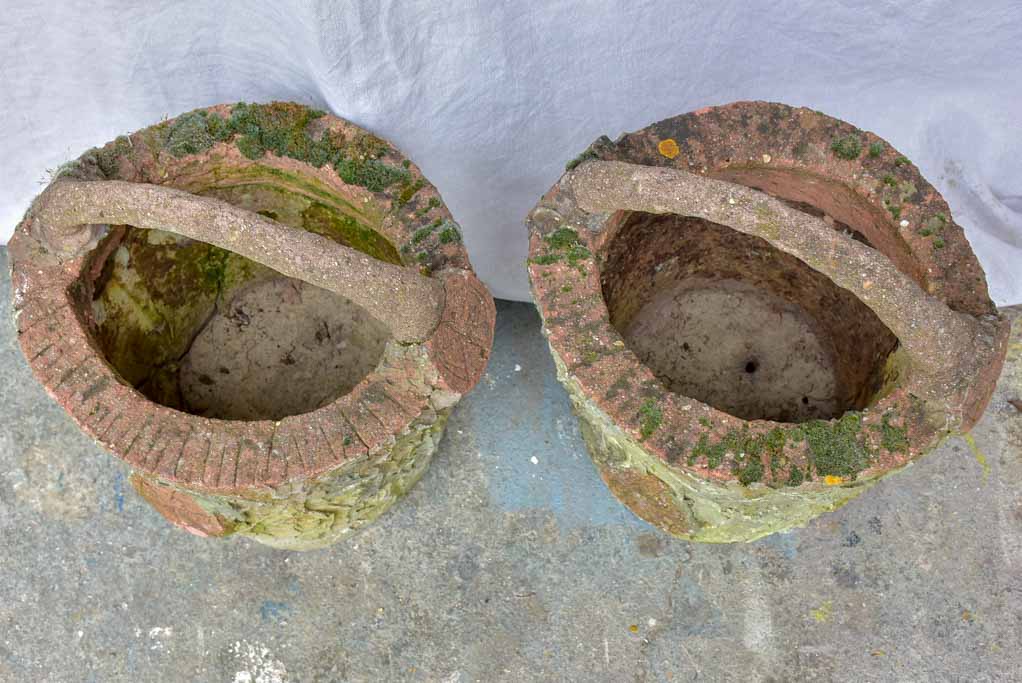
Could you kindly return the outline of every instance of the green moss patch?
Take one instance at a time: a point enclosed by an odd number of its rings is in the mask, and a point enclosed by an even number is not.
[[[588,149],[570,161],[565,166],[565,170],[570,171],[586,161],[597,159],[598,157],[597,153],[591,149]]]
[[[863,149],[861,140],[856,135],[850,135],[832,140],[831,149],[836,156],[846,160],[856,160],[861,154]]]
[[[541,265],[549,265],[564,260],[571,266],[577,269],[581,272],[585,272],[583,262],[591,258],[592,254],[581,242],[576,229],[566,228],[560,228],[545,236],[544,240],[547,250],[545,254],[531,258],[529,262]]]
[[[908,453],[909,445],[907,430],[905,427],[898,427],[891,424],[891,414],[885,413],[882,417],[880,429],[881,433],[881,443],[882,447],[891,452]]]
[[[777,428],[763,434],[752,435],[746,425],[740,430],[731,429],[717,442],[711,444],[709,435],[705,433],[701,435],[699,440],[688,457],[688,464],[692,465],[700,459],[705,458],[707,466],[711,469],[715,469],[723,463],[727,454],[732,454],[735,472],[743,486],[763,480],[765,472],[762,456],[767,453],[773,462],[780,458],[787,440],[784,430]],[[706,419],[704,426],[711,423]]]
[[[413,245],[417,245],[427,239],[431,235],[435,228],[431,225],[426,226],[418,229],[412,234],[411,242]]]
[[[345,183],[361,186],[373,192],[380,192],[400,182],[405,185],[399,198],[399,203],[407,202],[425,183],[403,166],[390,164],[380,159],[391,150],[382,140],[370,134],[359,134],[349,141],[340,135],[326,132],[316,139],[310,132],[310,124],[325,113],[297,104],[280,102],[268,104],[236,103],[227,119],[215,113],[200,111],[184,114],[165,126],[154,127],[158,134],[158,143],[177,158],[206,151],[217,142],[232,140],[242,154],[252,160],[261,159],[267,152],[308,163],[315,167],[332,166]]]
[[[230,117],[223,123],[214,123],[222,140],[234,135],[238,136],[236,143],[240,151],[248,158],[257,159],[263,156],[266,151],[271,151],[279,156],[297,159],[318,167],[335,161],[336,150],[330,137],[325,135],[319,140],[313,139],[308,132],[308,124],[313,120],[322,116],[323,112],[290,103],[274,103],[263,105],[239,103],[233,107]]]
[[[335,168],[338,174],[345,183],[363,186],[374,192],[380,192],[399,182],[407,180],[410,176],[409,172],[401,168],[395,167],[375,159],[362,160],[356,159],[342,159],[336,163]]]
[[[441,244],[457,243],[461,241],[461,235],[458,229],[452,222],[448,221],[445,227],[440,232],[438,238]]]
[[[919,230],[919,234],[923,236],[930,236],[936,234],[940,234],[943,230],[947,223],[947,218],[943,213],[939,213],[928,219]]]
[[[640,429],[641,436],[643,440],[648,438],[661,426],[663,417],[662,410],[654,399],[648,399],[639,407]]]
[[[822,476],[836,476],[853,478],[869,465],[870,453],[861,436],[861,416],[851,411],[832,423],[821,420],[810,421],[802,425],[793,433],[801,436],[807,442],[816,474]]]
[[[225,127],[223,123],[215,124],[215,132],[211,130],[210,119],[206,112],[191,112],[180,116],[170,125],[164,145],[169,152],[176,157],[182,157],[191,154],[201,153],[211,148],[216,140],[215,135],[221,135]],[[214,114],[212,118],[219,122],[224,120]]]
[[[786,445],[805,442],[808,447],[809,460],[803,468],[792,464],[785,484],[797,487],[814,476],[836,476],[852,480],[869,465],[874,456],[874,448],[870,443],[859,412],[849,412],[836,421],[815,420],[791,427],[776,427],[768,432],[756,435],[751,434],[748,427],[728,430],[719,440],[712,441],[709,433],[703,432],[687,457],[687,464],[691,466],[703,459],[709,469],[717,469],[731,455],[733,470],[744,485],[762,480],[765,475],[762,456],[767,455],[772,475],[786,463],[784,453]],[[870,428],[879,434],[879,445],[888,451],[907,453],[909,448],[907,429],[892,424],[893,414],[885,413],[880,424]],[[713,428],[709,420],[700,417],[700,424],[707,429]]]
[[[118,176],[118,168],[121,158],[129,154],[132,150],[132,145],[130,139],[126,136],[121,135],[116,138],[113,143],[102,148],[96,149],[94,153],[97,164],[106,177],[111,178]]]

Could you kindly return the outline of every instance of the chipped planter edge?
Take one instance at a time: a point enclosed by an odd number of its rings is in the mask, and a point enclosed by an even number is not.
[[[740,102],[672,117],[614,141],[602,137],[584,152],[529,214],[531,286],[560,378],[572,401],[593,460],[614,495],[639,516],[675,536],[707,542],[747,541],[797,526],[850,500],[884,475],[901,469],[931,449],[946,434],[971,429],[988,401],[1004,360],[1009,327],[990,302],[981,268],[943,198],[905,157],[877,136],[812,110],[765,102]],[[610,322],[600,279],[601,255],[613,237],[615,211],[584,211],[573,183],[596,166],[589,161],[618,162],[685,171],[739,185],[750,184],[769,190],[792,178],[804,178],[831,194],[868,224],[869,237],[928,300],[940,302],[973,325],[975,343],[984,360],[953,385],[915,383],[933,390],[920,399],[905,380],[869,407],[834,420],[797,424],[742,420],[700,402],[668,391],[629,349]],[[824,472],[815,467],[812,443],[849,433],[868,460],[858,471]],[[762,456],[743,459],[725,448],[732,443],[751,444]],[[705,451],[717,447],[724,453],[720,463],[711,468]]]
[[[238,533],[277,547],[301,549],[328,545],[380,515],[420,477],[434,452],[450,410],[483,374],[492,345],[495,311],[492,297],[473,273],[458,228],[436,190],[394,146],[340,118],[289,102],[264,105],[221,105],[186,113],[89,151],[63,168],[60,175],[79,180],[120,180],[193,190],[210,179],[204,175],[213,167],[274,174],[285,188],[380,210],[375,230],[398,250],[403,265],[443,282],[444,300],[438,324],[424,341],[408,345],[389,341],[380,364],[351,391],[318,410],[283,418],[248,422],[205,418],[153,403],[119,378],[87,331],[89,313],[74,300],[73,285],[83,276],[102,231],[94,225],[86,253],[62,260],[45,249],[38,230],[33,230],[31,207],[9,243],[17,338],[35,376],[85,433],[131,467],[135,489],[171,522],[198,535],[219,536]],[[261,147],[276,132],[270,125],[291,126],[308,141],[382,145],[383,153],[373,160],[396,180],[381,188],[373,176],[341,178],[338,167],[317,166],[289,147],[279,154]],[[266,128],[246,134],[210,135],[239,108],[266,115]]]

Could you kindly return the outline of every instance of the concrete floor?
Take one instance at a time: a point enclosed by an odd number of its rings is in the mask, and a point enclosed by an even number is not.
[[[306,553],[275,551],[244,540],[202,540],[170,527],[126,485],[126,469],[83,436],[34,381],[13,339],[6,274],[0,286],[0,400],[7,414],[0,435],[0,681],[212,681],[260,683],[288,681],[674,681],[777,680],[1022,681],[1022,415],[1007,402],[1022,393],[1022,339],[1016,336],[1009,368],[970,446],[956,437],[906,471],[889,478],[844,508],[803,528],[746,545],[710,546],[677,541],[637,520],[608,493],[588,459],[530,305],[499,302],[497,338],[488,375],[454,412],[442,447],[425,477],[406,499],[367,530],[330,550]]]

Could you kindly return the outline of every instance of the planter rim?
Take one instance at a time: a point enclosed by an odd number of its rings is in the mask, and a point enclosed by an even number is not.
[[[781,172],[803,174],[809,183],[827,182],[849,192],[880,220],[881,239],[906,246],[897,268],[919,284],[925,294],[944,303],[974,329],[975,354],[985,361],[952,384],[942,384],[911,369],[895,388],[865,409],[829,420],[812,421],[815,428],[832,433],[850,426],[874,453],[867,466],[848,476],[825,477],[828,485],[852,485],[855,479],[869,480],[902,466],[924,453],[944,432],[970,429],[989,400],[1006,351],[1008,326],[989,300],[981,268],[943,198],[899,152],[877,136],[816,111],[768,102],[738,102],[666,119],[612,141],[603,136],[585,151],[529,214],[530,248],[529,274],[532,288],[562,380],[571,382],[631,440],[663,462],[706,480],[737,483],[742,465],[729,448],[726,458],[712,466],[708,458],[694,456],[699,446],[754,444],[763,451],[762,470],[771,470],[771,484],[785,484],[794,469],[805,470],[811,456],[804,435],[806,423],[780,423],[767,420],[743,420],[694,399],[669,391],[629,348],[612,324],[601,287],[601,257],[620,223],[620,211],[585,211],[572,183],[590,161],[622,162],[650,167],[676,168],[710,178],[734,182],[732,174]],[[885,201],[879,188],[893,182],[914,189],[894,211]],[[785,463],[776,467],[767,459],[769,438],[780,433]],[[920,227],[941,220],[940,245]],[[837,145],[844,139],[857,139],[858,151],[854,159]],[[962,357],[947,362],[962,365]]]
[[[91,180],[125,180],[186,188],[195,171],[211,158],[241,169],[256,167],[311,177],[343,201],[373,203],[385,214],[376,231],[399,249],[406,268],[420,271],[429,263],[431,275],[443,284],[445,298],[438,324],[423,342],[414,344],[389,343],[380,364],[347,393],[318,409],[276,420],[240,421],[200,417],[155,403],[122,380],[87,332],[88,321],[73,300],[72,286],[90,269],[92,249],[64,261],[46,252],[33,228],[31,208],[10,242],[16,323],[20,344],[36,377],[85,432],[141,473],[195,490],[221,494],[272,488],[317,477],[355,459],[380,452],[425,411],[450,406],[474,386],[483,373],[492,345],[494,304],[487,290],[474,274],[458,228],[434,186],[391,144],[372,135],[387,148],[379,162],[405,171],[405,182],[380,189],[345,183],[335,169],[269,151],[254,159],[238,151],[238,135],[198,151],[176,155],[147,143],[158,133],[164,141],[178,120],[194,115],[228,117],[236,105],[220,105],[191,112],[120,138],[77,159],[71,176]],[[371,136],[368,132],[338,117],[318,112],[311,119],[322,135]],[[430,386],[414,385],[405,369],[426,364]],[[292,114],[313,111],[291,102],[254,106]],[[104,153],[115,161],[97,169],[96,158]],[[437,239],[437,228],[442,225],[450,239]],[[429,239],[417,238],[430,225]]]

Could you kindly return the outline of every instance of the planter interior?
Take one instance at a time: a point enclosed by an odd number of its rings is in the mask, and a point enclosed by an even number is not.
[[[93,334],[104,355],[123,379],[156,403],[197,415],[232,420],[273,420],[315,410],[351,390],[379,363],[390,335],[386,328],[363,308],[338,295],[281,274],[227,250],[165,232],[124,227],[113,232],[95,254],[83,277],[99,276],[83,285],[92,295]],[[379,234],[301,192],[275,184],[271,176],[256,183],[246,176],[243,184],[221,173],[217,185],[197,191],[270,217],[297,228],[313,231],[392,263],[401,263],[397,250]]]
[[[602,272],[602,289],[612,323],[638,357],[672,392],[692,397],[742,419],[793,422],[837,417],[849,410],[864,409],[884,387],[887,362],[899,342],[864,303],[803,262],[758,238],[697,218],[624,211],[614,219],[619,225],[607,248]]]

